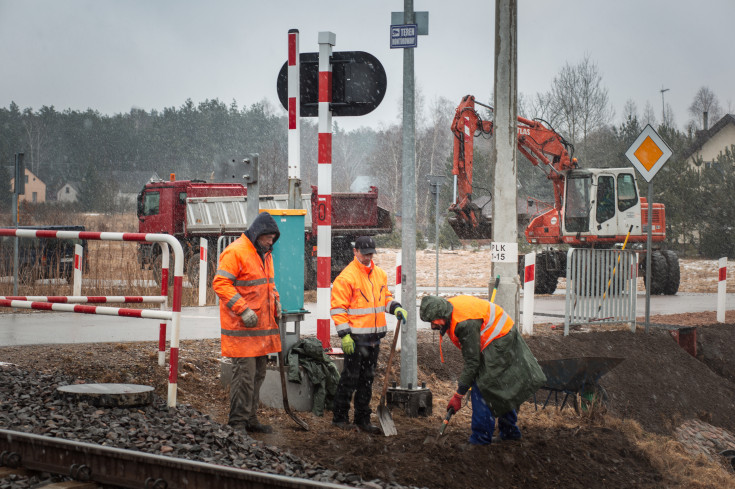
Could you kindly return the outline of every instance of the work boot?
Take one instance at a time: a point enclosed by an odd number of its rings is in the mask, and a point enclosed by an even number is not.
[[[229,423],[229,425],[233,430],[234,431],[239,432],[244,435],[247,435],[248,425],[245,423],[240,423],[242,422],[238,423]]]
[[[247,424],[247,429],[249,432],[258,433],[271,433],[274,431],[270,425],[265,425],[256,420]]]
[[[358,429],[367,433],[377,435],[382,434],[382,432],[381,428],[375,425],[369,423],[365,423],[363,424],[358,424],[357,427]]]
[[[348,431],[348,430],[352,430],[355,426],[353,425],[347,421],[332,421],[332,425],[340,429]]]

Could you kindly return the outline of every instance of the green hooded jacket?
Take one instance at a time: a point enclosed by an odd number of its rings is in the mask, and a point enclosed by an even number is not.
[[[299,370],[299,366],[303,368],[313,386],[313,397],[312,412],[318,416],[322,416],[326,407],[331,407],[339,382],[340,374],[333,360],[325,354],[321,343],[317,338],[307,337],[299,340],[289,351],[287,360],[288,372],[288,380],[292,382],[301,383],[301,378]]]
[[[546,378],[537,361],[515,326],[505,336],[495,339],[484,350],[480,351],[480,332],[482,325],[482,318],[465,320],[456,325],[454,332],[460,342],[464,365],[458,380],[458,392],[463,393],[476,382],[483,397],[491,408],[495,416],[500,416],[517,408],[538,390],[545,382]],[[454,306],[446,299],[434,296],[425,296],[421,301],[420,316],[423,321],[430,322],[437,319],[446,319],[449,326]]]

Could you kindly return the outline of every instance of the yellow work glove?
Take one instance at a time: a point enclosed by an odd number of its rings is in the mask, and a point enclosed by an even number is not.
[[[341,338],[342,347],[343,353],[350,355],[354,353],[355,349],[355,342],[351,337],[349,333]]]
[[[258,316],[252,309],[248,308],[241,314],[241,318],[245,327],[248,328],[253,328],[257,326],[258,320]]]
[[[404,309],[401,307],[397,307],[394,311],[394,313],[395,317],[399,319],[405,324],[408,316],[408,312]]]

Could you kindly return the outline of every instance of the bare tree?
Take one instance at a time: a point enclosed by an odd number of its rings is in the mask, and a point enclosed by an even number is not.
[[[602,76],[596,64],[586,55],[580,63],[574,66],[566,64],[552,82],[552,87],[549,95],[550,111],[553,115],[551,122],[567,135],[573,143],[583,143],[578,145],[582,150],[584,141],[588,134],[609,125],[614,113],[609,102],[608,91],[602,84]]]
[[[644,125],[650,124],[652,127],[656,127],[657,121],[654,109],[652,104],[648,100],[644,109],[642,118],[641,123]]]
[[[704,114],[707,113],[709,123],[707,124],[710,126],[722,117],[722,109],[718,99],[712,90],[705,86],[699,89],[694,98],[692,103],[689,108],[689,113],[692,117],[693,126],[698,129],[706,129],[704,126]]]

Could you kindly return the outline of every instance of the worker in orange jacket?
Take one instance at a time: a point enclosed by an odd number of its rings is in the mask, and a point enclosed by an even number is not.
[[[405,322],[408,313],[393,297],[387,286],[387,274],[372,261],[375,250],[375,242],[369,235],[356,238],[353,250],[354,259],[340,274],[334,281],[331,294],[331,314],[345,354],[344,365],[333,404],[333,425],[343,429],[351,429],[349,422],[349,413],[351,401],[354,392],[354,423],[358,429],[373,434],[382,434],[380,428],[370,423],[371,410],[369,405],[372,394],[372,386],[379,352],[380,340],[386,335],[387,329],[385,311],[389,312]]]
[[[279,328],[281,309],[278,293],[275,286],[273,261],[271,253],[272,245],[278,240],[280,233],[276,222],[269,213],[263,212],[255,219],[248,230],[222,252],[218,269],[213,280],[212,286],[220,300],[221,342],[222,356],[232,358],[232,380],[230,386],[230,408],[228,424],[245,432],[272,433],[272,428],[259,422],[257,418],[257,410],[259,403],[259,391],[265,377],[268,354],[281,351]]]
[[[521,438],[521,432],[517,425],[517,408],[526,400],[546,381],[545,375],[511,319],[502,307],[486,300],[471,296],[462,295],[446,299],[436,296],[423,296],[420,307],[420,319],[431,323],[431,329],[439,331],[442,338],[446,333],[452,342],[461,350],[464,363],[458,382],[457,390],[447,405],[447,411],[456,412],[460,410],[464,396],[470,391],[472,406],[472,415],[470,443],[484,445],[491,444],[497,418],[501,440],[517,440]]]

